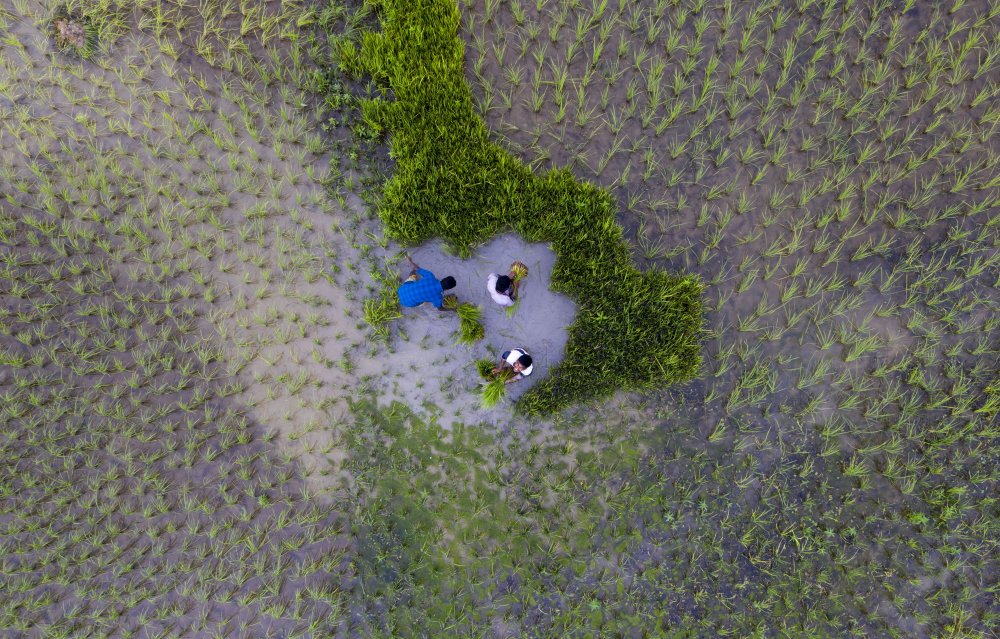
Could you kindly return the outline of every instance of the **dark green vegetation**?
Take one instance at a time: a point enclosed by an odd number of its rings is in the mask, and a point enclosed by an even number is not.
[[[997,3],[923,3],[483,1],[460,5],[467,77],[491,138],[539,172],[555,164],[610,190],[639,263],[700,274],[708,301],[704,378],[666,391],[618,397],[606,407],[563,410],[555,419],[440,428],[426,415],[435,409],[365,398],[364,354],[391,361],[393,340],[346,347],[364,338],[362,297],[396,282],[375,216],[348,207],[383,177],[367,162],[381,153],[348,138],[356,99],[329,60],[321,27],[346,38],[373,16],[332,3],[94,1],[70,3],[99,27],[98,51],[88,60],[53,52],[48,27],[56,7],[26,0],[0,6],[0,350],[0,635],[20,637],[441,637],[868,637],[993,639],[1000,631],[998,612],[1000,267],[996,140],[1000,13]],[[298,89],[323,89],[325,101]]]
[[[453,1],[375,2],[383,32],[363,32],[358,48],[349,43],[341,51],[341,66],[354,75],[370,74],[384,85],[391,99],[369,99],[361,104],[367,123],[377,131],[388,131],[395,165],[392,178],[386,183],[379,211],[390,236],[411,245],[439,235],[463,256],[502,230],[512,228],[528,240],[549,242],[557,256],[550,287],[575,298],[581,311],[571,327],[564,360],[545,381],[535,386],[519,400],[519,407],[530,413],[548,413],[578,401],[605,397],[620,389],[649,389],[693,378],[700,367],[701,285],[695,276],[678,277],[659,271],[639,272],[633,265],[608,192],[574,180],[568,172],[556,170],[538,178],[518,160],[490,140],[481,119],[474,111],[471,93],[464,77],[464,48],[457,36],[460,15]]]

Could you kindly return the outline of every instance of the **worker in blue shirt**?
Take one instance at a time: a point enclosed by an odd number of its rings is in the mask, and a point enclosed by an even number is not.
[[[431,303],[440,310],[449,310],[444,307],[444,300],[443,291],[448,290],[455,287],[456,283],[455,278],[448,276],[439,281],[431,271],[421,268],[407,255],[407,259],[413,268],[409,276],[403,284],[399,286],[398,291],[399,300],[402,305],[408,307],[415,307],[427,302]]]

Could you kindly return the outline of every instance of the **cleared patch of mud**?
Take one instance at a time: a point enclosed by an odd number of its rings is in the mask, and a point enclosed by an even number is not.
[[[446,427],[455,422],[475,422],[498,423],[510,415],[513,402],[530,387],[546,377],[562,359],[567,339],[566,329],[576,316],[577,306],[569,297],[550,290],[548,286],[556,256],[547,245],[527,242],[515,234],[505,234],[476,250],[471,259],[463,260],[449,253],[442,242],[436,241],[411,250],[410,255],[418,265],[431,271],[439,278],[451,275],[458,281],[454,291],[460,301],[473,303],[481,307],[486,336],[480,343],[470,346],[457,344],[459,318],[453,313],[440,311],[429,306],[403,310],[403,318],[398,321],[387,354],[358,362],[358,372],[385,401],[399,400],[415,408],[423,406]],[[480,380],[475,367],[475,360],[486,357],[497,359],[502,352],[514,347],[526,348],[534,360],[532,376],[508,386],[508,398],[492,409],[481,409],[479,397]],[[505,274],[514,260],[521,260],[530,271],[522,284],[516,309],[510,317],[506,309],[494,303],[487,292],[486,281],[490,273]],[[408,263],[402,261],[400,275],[405,276]]]

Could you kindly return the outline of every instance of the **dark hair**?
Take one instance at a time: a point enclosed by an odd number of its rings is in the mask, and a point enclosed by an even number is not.
[[[532,365],[533,361],[530,355],[525,354],[518,358],[517,363],[521,364],[524,369],[528,368]]]
[[[497,278],[495,285],[495,289],[497,293],[506,294],[510,290],[512,282],[510,278],[506,275],[502,275]]]
[[[442,290],[448,290],[454,288],[456,285],[456,280],[451,276],[447,276],[441,280]]]

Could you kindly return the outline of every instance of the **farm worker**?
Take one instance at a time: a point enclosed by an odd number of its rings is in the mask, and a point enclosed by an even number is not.
[[[508,307],[514,305],[516,301],[518,285],[509,275],[498,275],[492,272],[487,279],[487,289],[493,301],[502,306]]]
[[[407,255],[408,260],[413,268],[410,274],[397,291],[400,303],[406,307],[417,307],[424,303],[430,302],[440,310],[452,310],[445,307],[443,292],[455,287],[456,283],[454,277],[448,276],[439,281],[431,271],[421,268]]]
[[[509,383],[520,380],[532,373],[533,367],[533,360],[524,348],[515,348],[503,353],[497,366],[492,369],[494,376],[509,367],[516,374],[507,379],[505,383]]]
[[[502,306],[513,306],[517,299],[520,282],[527,274],[527,267],[519,261],[515,261],[512,265],[507,275],[498,275],[494,273],[490,274],[487,280],[487,289],[494,302]]]

